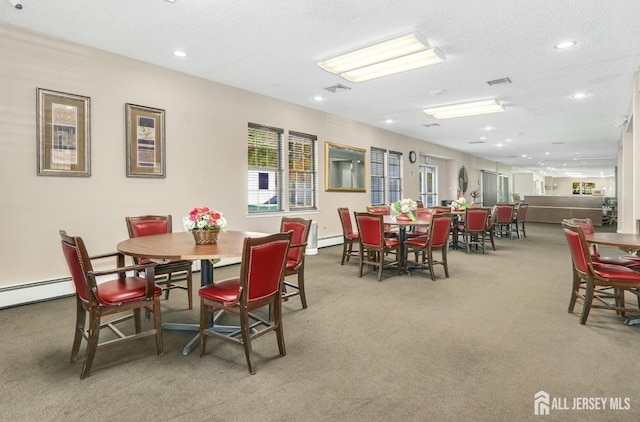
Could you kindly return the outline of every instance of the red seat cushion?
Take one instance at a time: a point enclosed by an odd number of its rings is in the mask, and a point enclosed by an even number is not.
[[[595,264],[594,268],[596,275],[602,278],[614,281],[628,282],[631,284],[637,284],[640,288],[640,272],[634,270],[623,266],[607,264]]]
[[[393,239],[385,239],[385,243],[387,247],[392,248],[394,248],[400,245],[401,243],[400,241]]]
[[[416,237],[408,240],[406,242],[407,245],[421,248],[425,248],[428,244],[428,238],[425,234],[425,236]]]
[[[140,300],[145,297],[146,281],[144,278],[136,277],[127,277],[123,280],[113,280],[101,283],[98,286],[98,295],[103,303],[110,306],[116,306],[121,303],[126,302]],[[159,296],[162,292],[161,288],[157,286],[154,286],[154,295]]]
[[[240,282],[240,278],[232,278],[213,284],[202,287],[199,291],[199,295],[204,298],[214,301],[222,303],[226,305],[231,305],[235,303],[239,300]]]

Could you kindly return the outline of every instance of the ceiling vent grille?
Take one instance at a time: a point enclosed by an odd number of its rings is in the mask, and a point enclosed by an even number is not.
[[[470,141],[467,143],[472,144],[483,144],[486,142],[479,140],[481,141]]]
[[[511,78],[505,77],[503,78],[496,79],[488,81],[487,80],[487,84],[491,86],[499,85],[510,84],[512,83],[510,79]]]
[[[349,90],[351,90],[351,88],[347,86],[341,84],[337,84],[337,85],[332,86],[324,88],[324,89],[333,93],[338,93],[345,92]]]
[[[435,127],[439,127],[441,125],[438,123],[433,123],[429,124],[424,124],[423,126],[427,128]]]

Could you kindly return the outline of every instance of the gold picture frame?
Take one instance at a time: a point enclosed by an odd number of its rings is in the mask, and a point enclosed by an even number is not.
[[[70,176],[89,177],[91,173],[90,156],[90,98],[85,96],[70,94],[41,88],[37,88],[37,176]]]
[[[161,109],[126,103],[125,108],[126,132],[126,177],[161,178],[166,177],[165,164],[165,111]]]

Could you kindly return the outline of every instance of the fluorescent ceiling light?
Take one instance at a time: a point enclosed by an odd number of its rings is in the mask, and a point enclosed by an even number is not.
[[[352,82],[356,83],[429,65],[441,63],[446,60],[444,54],[438,49],[429,49],[428,43],[422,39],[421,34],[413,33],[329,59],[318,63],[320,67],[332,73],[337,74]]]
[[[487,100],[465,103],[443,106],[424,109],[423,112],[437,119],[442,119],[475,115],[499,112],[503,112],[504,108],[493,99],[491,100]]]

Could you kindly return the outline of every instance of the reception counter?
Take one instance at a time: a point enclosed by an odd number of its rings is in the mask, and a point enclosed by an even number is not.
[[[560,223],[566,218],[590,218],[596,226],[602,226],[602,210],[603,196],[577,195],[527,195],[524,199],[525,203],[529,204],[526,220],[531,222]]]

